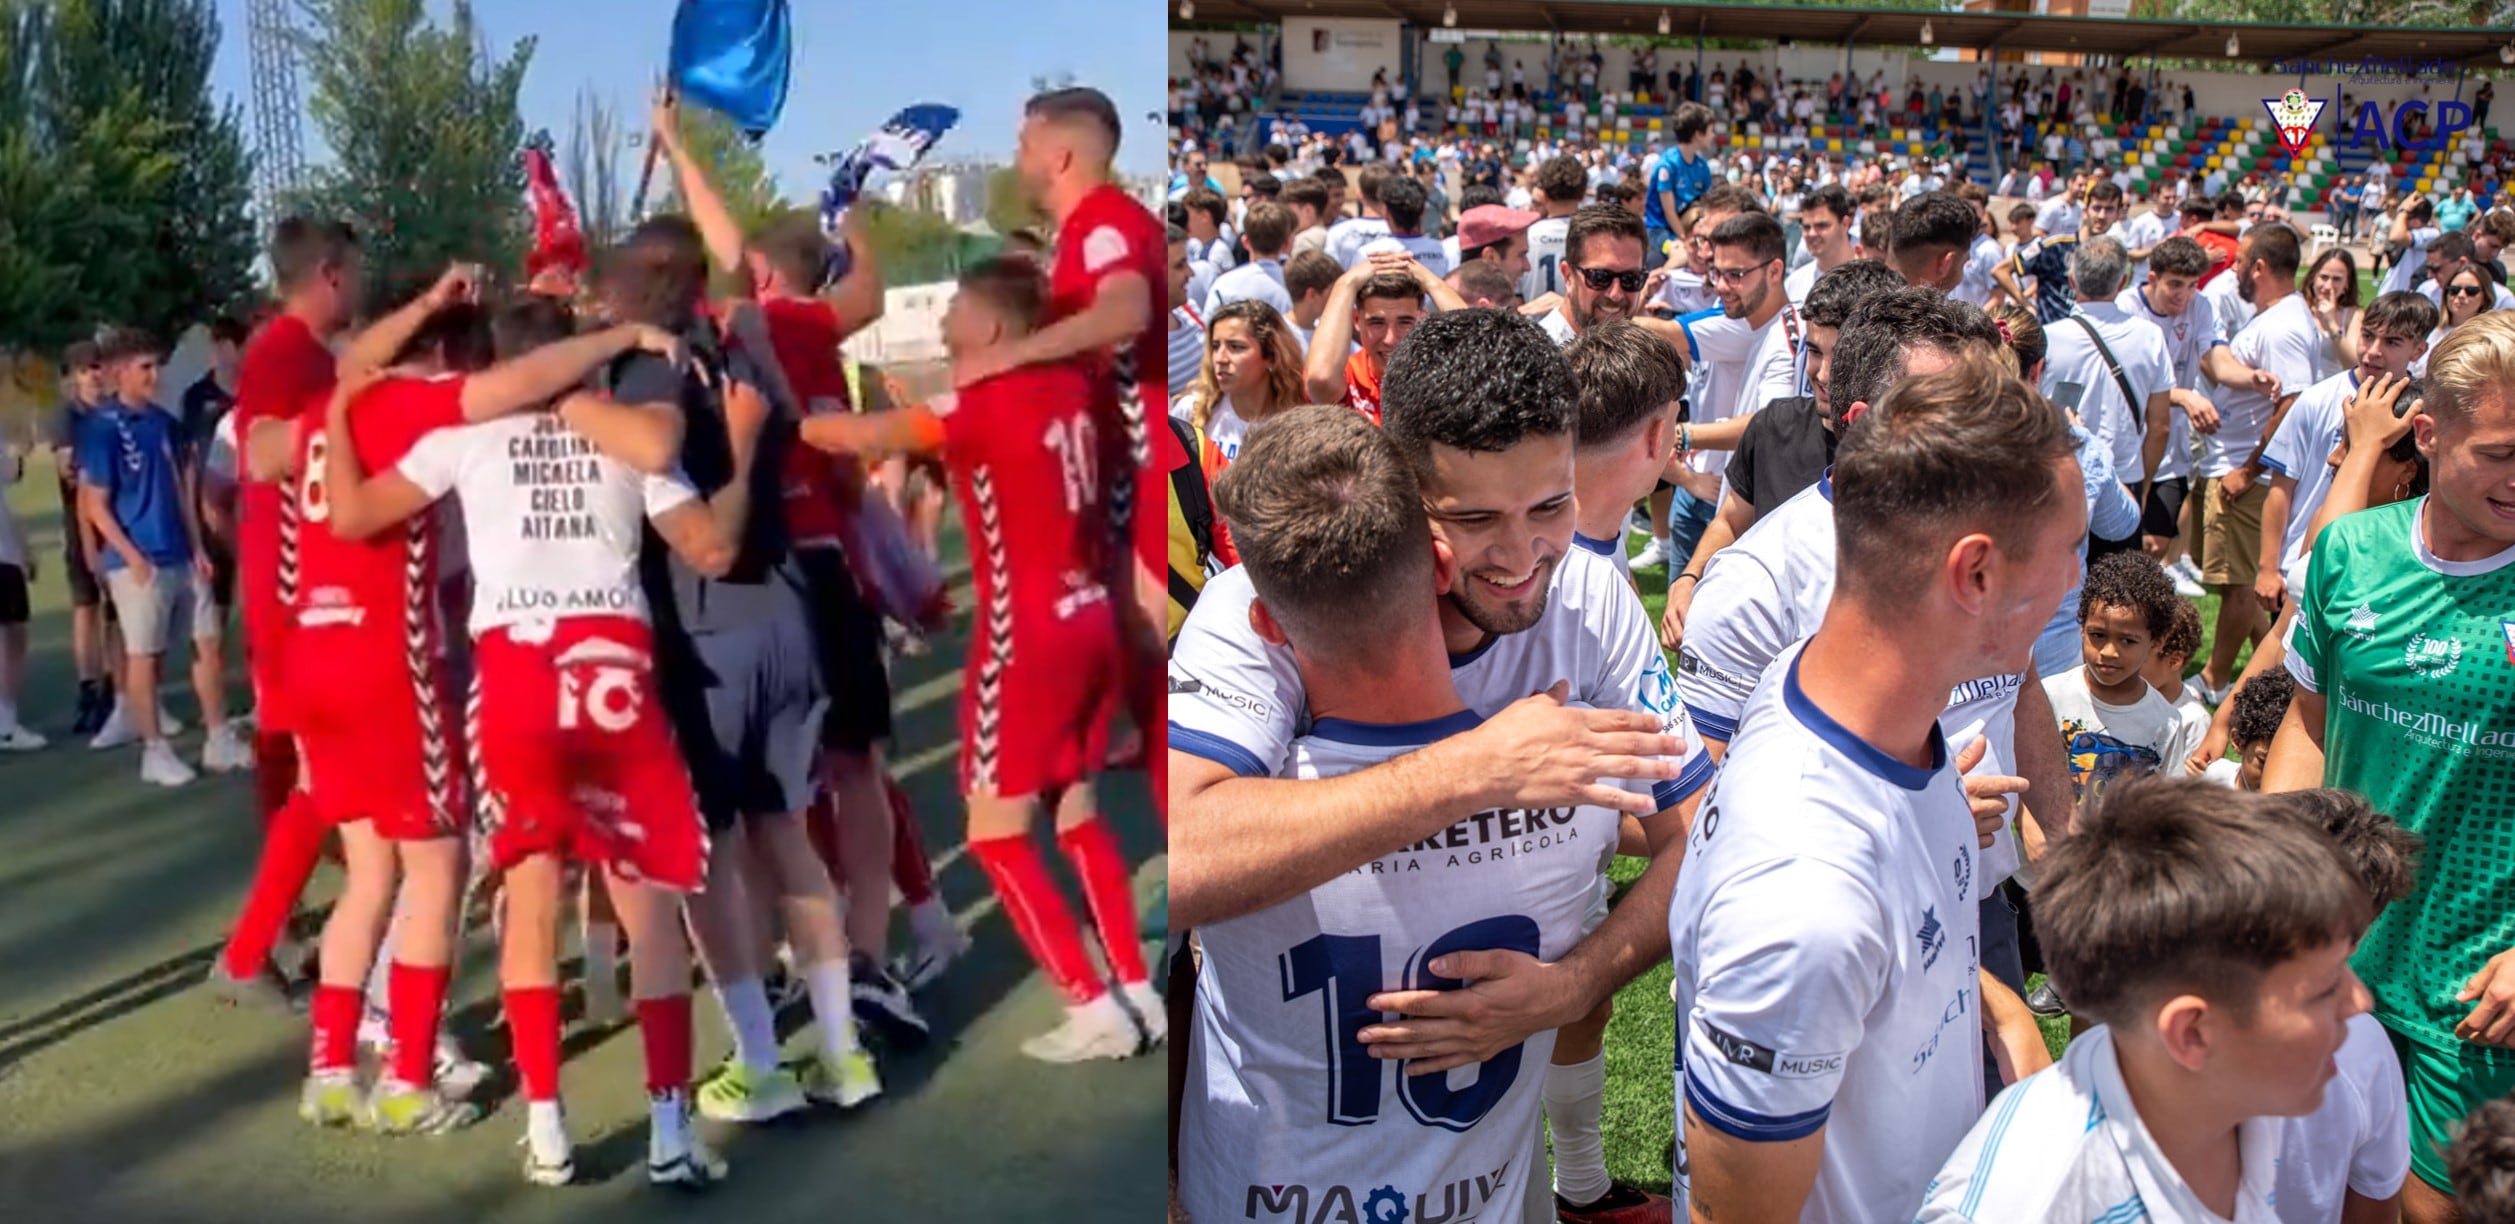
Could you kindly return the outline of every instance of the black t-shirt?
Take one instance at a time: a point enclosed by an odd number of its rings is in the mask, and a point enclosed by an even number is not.
[[[795,427],[791,413],[774,412],[763,429],[752,466],[749,514],[733,567],[724,579],[708,580],[682,562],[650,529],[641,558],[641,570],[651,602],[672,604],[672,615],[657,615],[658,625],[699,633],[756,624],[778,614],[783,606],[768,584],[777,581],[799,582],[784,572],[790,559],[781,495],[785,447],[792,443]],[[661,357],[641,351],[622,356],[607,372],[611,395],[627,403],[678,403],[686,418],[681,459],[683,473],[702,497],[712,496],[732,480],[734,464],[722,393],[726,377],[761,385],[751,359],[740,353],[728,355],[712,332],[691,337],[691,365],[679,372]]]
[[[196,457],[206,453],[208,443],[219,422],[234,406],[235,398],[232,392],[220,386],[213,375],[205,374],[185,390],[181,399],[178,419],[183,438],[191,446]]]
[[[1752,415],[1726,468],[1726,479],[1731,491],[1763,515],[1817,482],[1833,461],[1838,437],[1825,427],[1813,397],[1777,398]]]

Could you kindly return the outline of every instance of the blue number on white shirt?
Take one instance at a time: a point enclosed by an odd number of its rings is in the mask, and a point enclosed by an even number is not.
[[[1384,1018],[1364,1002],[1380,990],[1380,937],[1321,934],[1289,949],[1280,958],[1287,1002],[1320,992],[1329,1032],[1329,1122],[1347,1127],[1376,1123],[1384,1068],[1358,1036],[1363,1028]],[[1445,1074],[1409,1076],[1403,1061],[1397,1066],[1400,1099],[1418,1123],[1463,1132],[1471,1129],[1501,1100],[1518,1074],[1523,1049],[1514,1045],[1480,1065],[1476,1081],[1463,1088],[1451,1088]],[[1489,949],[1539,953],[1539,931],[1533,918],[1507,914],[1466,923],[1435,939],[1408,960],[1405,990],[1451,990],[1463,987],[1461,981],[1435,976],[1425,967],[1435,958],[1452,952]]]
[[[1541,283],[1548,292],[1560,292],[1561,284],[1556,268],[1560,257],[1554,254],[1547,254],[1539,257],[1538,266]]]

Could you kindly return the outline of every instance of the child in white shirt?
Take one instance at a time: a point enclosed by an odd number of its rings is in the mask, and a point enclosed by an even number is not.
[[[2283,668],[2273,668],[2244,683],[2231,700],[2229,735],[2239,756],[2213,762],[2201,773],[2205,780],[2242,790],[2259,790],[2271,742],[2283,720],[2294,691],[2293,677]]]
[[[2122,782],[2041,860],[2034,902],[2049,975],[2078,1018],[2099,1022],[2076,1039],[2058,1063],[2004,1090],[1958,1146],[1924,1194],[1916,1224],[1958,1221],[2076,1224],[2138,1219],[2194,1224],[2282,1224],[2273,1199],[2286,1199],[2284,1146],[2292,1120],[2318,1115],[2335,1094],[2335,1065],[2369,999],[2347,962],[2369,914],[2366,891],[2334,842],[2276,800],[2184,779],[2146,778]]]
[[[2195,685],[2185,684],[2184,670],[2201,644],[2202,627],[2198,607],[2187,597],[2177,601],[2172,623],[2158,640],[2143,677],[2172,705],[2195,735],[2195,747],[2205,741],[2212,714]],[[2183,762],[2169,758],[2163,763],[2169,774],[2179,770]]]
[[[2108,555],[2089,568],[2079,603],[2084,665],[2043,680],[2069,756],[2074,794],[2083,794],[2090,778],[2161,772],[2169,762],[2181,763],[2201,740],[2173,705],[2144,676],[2158,642],[2169,633],[2180,597],[2156,560],[2135,552]]]

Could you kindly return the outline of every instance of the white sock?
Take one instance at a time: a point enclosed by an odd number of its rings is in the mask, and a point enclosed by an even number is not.
[[[570,1146],[560,1105],[556,1099],[548,1101],[527,1101],[527,1132],[537,1148],[565,1148]]]
[[[0,734],[16,729],[20,726],[16,704],[6,700],[0,700]]]
[[[761,981],[757,977],[718,985],[714,992],[726,1019],[737,1057],[749,1070],[772,1071],[777,1067],[779,1049],[772,1012]]]
[[[583,927],[585,974],[589,988],[605,990],[616,995],[619,942],[619,927],[614,923],[588,922]]]
[[[1651,536],[1653,544],[1664,551],[1669,547],[1670,541],[1669,535],[1665,533],[1655,533]]]
[[[950,913],[938,896],[932,896],[910,908],[910,922],[912,930],[921,943],[941,943],[951,940],[958,932]]]
[[[809,966],[803,974],[820,1033],[823,1053],[829,1058],[838,1060],[856,1049],[856,1034],[853,1020],[848,959],[843,956]]]
[[[1581,1064],[1549,1064],[1541,1091],[1545,1114],[1554,1145],[1554,1189],[1568,1204],[1585,1205],[1605,1195],[1611,1184],[1604,1162],[1602,1120],[1605,1073],[1603,1052]]]

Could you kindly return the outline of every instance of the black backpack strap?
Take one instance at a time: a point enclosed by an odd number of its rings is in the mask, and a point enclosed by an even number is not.
[[[1167,421],[1188,459],[1187,463],[1170,472],[1173,494],[1196,543],[1198,565],[1203,566],[1213,555],[1214,513],[1205,479],[1201,469],[1199,439],[1190,423],[1168,416]],[[1172,577],[1172,596],[1179,597],[1184,580],[1174,573]],[[1191,588],[1180,601],[1185,606],[1194,602],[1194,592]]]
[[[2144,437],[2146,405],[2135,392],[2122,367],[2090,320],[2079,314],[2066,315],[2068,321],[2077,323],[2095,345],[2110,374],[2125,398],[2127,408],[2134,422],[2135,433]]]

